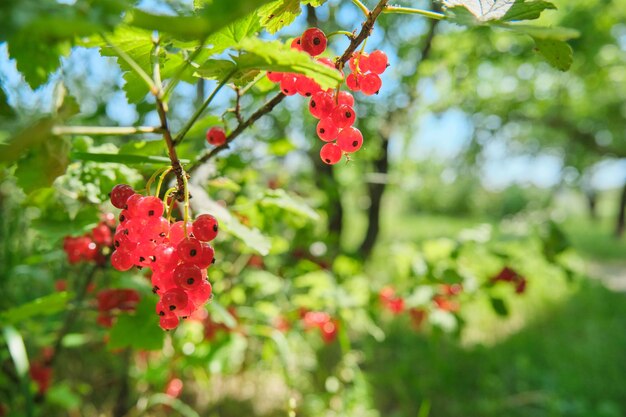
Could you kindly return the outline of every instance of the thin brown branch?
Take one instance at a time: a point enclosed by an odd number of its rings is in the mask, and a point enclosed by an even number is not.
[[[237,127],[227,136],[226,143],[211,150],[200,158],[188,169],[190,173],[206,162],[224,150],[229,148],[229,144],[241,134],[246,129],[263,116],[273,110],[275,106],[281,102],[286,96],[281,93],[279,93],[268,101],[247,119],[239,123]],[[341,56],[336,60],[336,68],[342,71],[345,64],[350,58],[352,54],[361,44],[366,39],[370,36],[376,20],[387,5],[389,0],[380,0],[376,7],[370,12],[367,19],[363,24],[360,32],[351,41],[348,47]]]
[[[167,148],[172,168],[177,180],[177,190],[174,196],[175,199],[182,202],[184,198],[185,182],[184,177],[186,174],[181,164],[177,154],[171,132],[168,125],[165,105],[161,99],[156,97],[157,110],[161,123],[161,127],[163,131],[163,135]]]
[[[234,110],[235,117],[241,125],[244,121],[243,118],[241,114],[241,104],[240,104],[242,93],[241,95],[241,90],[239,87],[235,87],[236,98],[236,102]]]

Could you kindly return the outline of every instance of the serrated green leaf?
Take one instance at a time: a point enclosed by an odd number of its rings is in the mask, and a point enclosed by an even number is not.
[[[148,156],[132,154],[95,153],[79,152],[72,152],[70,156],[72,160],[116,163],[131,165],[152,164],[167,164],[172,163],[168,157],[160,156]],[[190,160],[181,160],[181,163],[188,163]]]
[[[529,25],[515,24],[502,24],[497,26],[528,35],[536,39],[554,40],[561,41],[565,41],[579,37],[580,33],[575,29],[560,27],[545,27]]]
[[[563,41],[555,40],[534,38],[537,51],[550,65],[562,71],[567,71],[571,67],[573,60],[573,51],[569,44]]]
[[[450,13],[451,16],[459,16],[464,22],[467,18],[467,14],[460,9],[464,9],[472,15],[477,22],[487,22],[501,19],[512,7],[516,1],[514,0],[444,0],[444,5],[446,8],[446,14]]]
[[[297,51],[278,41],[265,41],[249,38],[242,41],[238,48],[243,54],[233,58],[234,62],[223,60],[208,60],[197,70],[197,74],[202,77],[212,79],[222,79],[232,71],[236,69],[235,78],[246,76],[247,72],[256,70],[286,72],[300,73],[312,78],[325,89],[335,87],[342,77],[339,71],[317,62],[304,52]]]
[[[268,32],[272,34],[292,23],[301,12],[301,5],[299,0],[276,0],[260,8],[258,12],[260,19],[260,23]]]
[[[66,292],[58,292],[34,300],[10,309],[6,310],[0,312],[0,321],[4,324],[17,324],[37,316],[47,316],[52,315],[64,310],[72,296],[72,293]]]
[[[550,2],[539,0],[529,1],[521,0],[517,0],[513,5],[500,20],[507,21],[532,20],[539,18],[542,12],[549,9],[555,10],[556,6]]]
[[[55,137],[51,137],[38,147],[33,148],[26,157],[21,159],[15,172],[18,184],[25,192],[29,193],[39,188],[50,186],[56,178],[64,173],[69,163],[69,158],[70,144],[68,138]]]
[[[236,21],[221,29],[217,32],[207,38],[206,44],[210,46],[210,50],[211,54],[218,54],[229,48],[236,48],[239,43],[244,39],[257,33],[261,28],[260,21],[255,11],[247,16]]]
[[[12,162],[17,160],[27,149],[38,146],[51,138],[51,129],[54,123],[53,119],[49,118],[43,118],[18,133],[9,139],[6,145],[0,146],[0,162]]]
[[[314,7],[318,7],[324,4],[328,0],[303,0],[302,3],[306,5],[310,5]]]
[[[116,349],[130,347],[138,349],[153,350],[161,349],[163,342],[165,332],[158,325],[158,317],[155,312],[156,304],[156,298],[152,297],[143,297],[138,304],[134,313],[123,313],[119,315],[116,322],[110,331],[109,348]]]
[[[0,87],[0,117],[14,117],[16,113],[14,109],[9,105],[7,96],[6,95],[4,90]]]

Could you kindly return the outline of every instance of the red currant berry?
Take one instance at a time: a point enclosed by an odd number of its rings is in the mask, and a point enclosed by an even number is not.
[[[331,117],[327,117],[322,119],[318,122],[316,132],[317,130],[318,137],[322,140],[326,142],[330,142],[337,138],[339,131],[338,127],[334,123]]]
[[[164,306],[170,311],[178,310],[182,310],[186,308],[188,304],[188,297],[186,293],[183,289],[179,288],[172,288],[164,293],[161,300]]]
[[[335,164],[340,161],[342,156],[342,152],[340,148],[336,144],[332,143],[327,143],[321,148],[320,152],[320,156],[323,162],[327,164],[331,165]]]
[[[348,88],[352,91],[358,91],[361,89],[360,84],[360,80],[355,73],[352,73],[347,76],[346,80],[346,84]]]
[[[281,92],[287,96],[291,96],[297,94],[296,82],[297,84],[297,79],[295,75],[290,73],[286,73],[280,82],[280,86]]]
[[[113,206],[120,209],[124,207],[126,203],[127,199],[135,193],[131,186],[124,184],[119,184],[114,186],[110,194],[110,200]]]
[[[366,95],[370,95],[377,94],[382,86],[382,82],[380,78],[377,74],[372,73],[368,73],[362,77],[360,81],[361,91]]]
[[[213,264],[215,259],[214,257],[215,253],[213,248],[210,244],[202,242],[202,250],[201,254],[196,261],[194,261],[195,265],[202,269],[206,269]]]
[[[368,62],[368,56],[366,53],[356,52],[350,57],[349,63],[349,67],[352,72],[360,72],[364,73],[369,71]]]
[[[327,117],[331,113],[335,106],[335,104],[332,95],[323,91],[321,91],[314,94],[311,98],[309,105],[309,110],[313,117],[320,119]]]
[[[313,79],[303,76],[297,77],[296,88],[297,92],[301,95],[307,97],[311,97],[315,92],[321,91],[321,87]]]
[[[129,218],[137,217],[139,215],[138,206],[140,202],[144,197],[139,194],[134,194],[128,198],[124,207],[127,211],[129,216]]]
[[[177,253],[175,247],[169,244],[163,243],[156,246],[154,250],[154,255],[155,259],[154,264],[156,269],[165,271],[173,269],[178,263],[180,258],[179,258]]]
[[[125,271],[130,269],[134,265],[133,260],[131,253],[124,250],[115,250],[111,255],[111,264],[116,270],[121,271]]]
[[[224,130],[220,127],[212,127],[207,131],[206,135],[206,139],[209,144],[215,146],[220,146],[226,143],[226,135]]]
[[[300,51],[302,51],[301,37],[298,37],[293,39],[290,45],[291,48]]]
[[[278,72],[268,71],[267,73],[267,77],[270,81],[274,83],[278,83],[282,80],[283,76],[283,74],[282,72]]]
[[[92,231],[92,236],[95,243],[102,246],[110,246],[112,243],[112,235],[111,230],[107,224],[99,223]]]
[[[368,61],[369,71],[376,74],[382,74],[386,69],[388,65],[388,59],[386,55],[383,51],[377,50],[369,55]]]
[[[167,219],[163,217],[158,217],[156,218],[150,218],[146,223],[143,232],[149,239],[158,242],[163,242],[166,238],[169,232],[170,227],[169,223]]]
[[[132,253],[132,257],[133,261],[136,266],[145,267],[151,267],[155,259],[154,250],[155,252],[156,245],[154,242],[149,241],[143,242],[139,243]]]
[[[217,219],[213,216],[209,214],[203,214],[198,216],[193,223],[193,227],[194,235],[198,240],[207,242],[214,240],[218,233],[218,223]]]
[[[137,206],[137,210],[138,216],[142,217],[153,218],[157,218],[162,216],[164,211],[164,205],[162,201],[157,197],[153,196],[146,196],[139,202]]]
[[[340,104],[335,107],[330,116],[334,124],[339,128],[344,128],[350,126],[354,123],[356,116],[353,108],[349,106],[344,104]]]
[[[183,263],[176,267],[173,274],[174,282],[180,287],[188,291],[192,291],[196,288],[200,286],[202,282],[202,274],[200,268],[192,264],[185,264]]]
[[[179,322],[179,318],[174,314],[167,314],[165,315],[160,317],[159,320],[159,324],[162,329],[168,331],[174,329],[178,326]]]
[[[199,306],[203,304],[208,301],[211,297],[212,293],[212,287],[210,283],[206,280],[202,280],[201,283],[189,296],[194,304]]]
[[[176,245],[180,242],[185,238],[184,228],[183,225],[184,221],[179,221],[170,226],[169,238],[171,245]],[[193,225],[190,221],[187,224],[187,235],[191,235],[193,232]]]
[[[361,147],[363,142],[363,137],[359,129],[352,127],[347,127],[340,131],[337,137],[337,144],[342,151],[345,152],[350,153],[358,151]]]
[[[343,104],[347,105],[351,107],[354,107],[354,98],[352,94],[348,92],[344,91],[340,91],[338,95],[337,100],[338,104]]]
[[[130,214],[128,210],[125,209],[121,211],[119,217],[118,217],[120,226],[122,224],[123,224],[131,218]]]
[[[329,58],[328,58],[322,57],[324,58],[317,58],[317,62],[318,62],[329,67],[333,69],[337,69],[334,62]]]
[[[317,28],[309,28],[302,34],[301,39],[302,50],[303,50],[313,56],[319,55],[325,51],[327,44],[327,39],[323,31]]]
[[[195,263],[199,259],[201,258],[203,248],[201,242],[194,238],[188,238],[181,241],[176,247],[177,253],[180,258],[183,262]]]

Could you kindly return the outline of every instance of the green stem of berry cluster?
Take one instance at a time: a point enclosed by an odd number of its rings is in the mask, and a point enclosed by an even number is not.
[[[165,178],[172,170],[172,167],[167,167],[160,176],[155,195],[158,197],[160,195],[160,191]]]
[[[189,220],[189,190],[188,181],[186,177],[184,177],[185,192],[184,193],[184,209],[183,228],[185,237],[189,237],[188,236],[187,224]]]
[[[161,175],[161,179],[159,183],[159,188],[160,190],[160,185],[164,176],[163,173],[167,173],[171,171],[171,167],[163,167],[154,172],[147,182],[146,185],[146,189],[147,195],[151,195],[151,187],[157,176]],[[158,189],[155,195],[158,197],[159,193]]]
[[[392,6],[387,6],[382,12],[386,14],[392,13],[401,14],[415,14],[438,20],[445,19],[445,14],[431,11],[406,7]]]
[[[168,223],[171,222],[171,219],[174,205],[176,200],[173,197],[171,201],[169,204],[167,211],[167,217]],[[177,188],[176,187],[172,187],[165,192],[164,196],[164,200],[167,205],[167,200],[169,196],[176,192]]]
[[[349,39],[353,39],[355,35],[354,33],[347,31],[341,30],[339,30],[326,34],[327,39],[337,35],[344,35],[348,37]]]
[[[352,1],[363,13],[366,17],[368,17],[370,13],[369,9],[359,0],[352,0]]]

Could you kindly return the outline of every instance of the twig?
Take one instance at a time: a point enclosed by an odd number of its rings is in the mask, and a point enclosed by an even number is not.
[[[241,97],[241,90],[239,87],[235,87],[236,98],[236,102],[235,106],[234,111],[235,116],[239,123],[240,124],[244,123],[243,122],[243,118],[241,114],[241,107],[240,103]]]
[[[247,119],[241,123],[228,135],[224,144],[213,149],[199,158],[189,169],[190,173],[222,151],[229,148],[229,144],[246,129],[263,116],[273,110],[275,106],[281,102],[286,96],[281,93],[279,93],[268,101]],[[389,0],[380,0],[376,7],[370,12],[368,12],[368,17],[366,21],[362,26],[361,31],[351,40],[350,44],[342,56],[337,59],[336,64],[336,68],[341,71],[346,63],[350,58],[352,54],[359,46],[371,33],[376,20],[387,5]]]
[[[141,126],[136,127],[132,126],[123,126],[115,127],[117,126],[106,127],[84,126],[52,126],[52,135],[130,135],[139,134],[162,133],[161,127]]]

